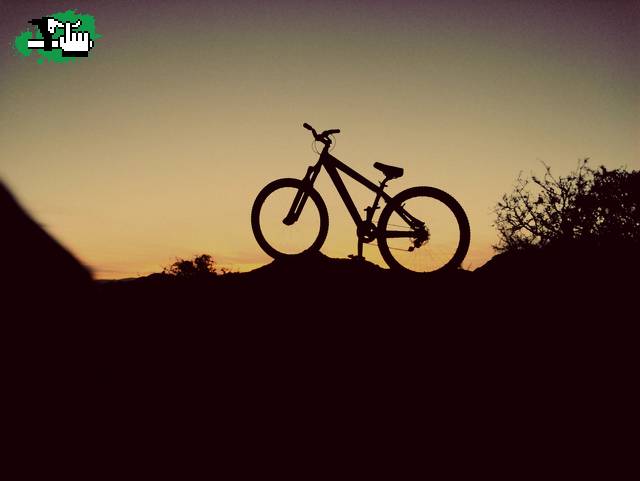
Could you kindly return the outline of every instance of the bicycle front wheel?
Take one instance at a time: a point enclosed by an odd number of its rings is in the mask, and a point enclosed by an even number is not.
[[[327,237],[329,221],[326,205],[318,192],[310,186],[306,187],[300,179],[286,178],[273,181],[261,190],[254,202],[251,214],[251,222],[254,235],[261,248],[270,256],[274,258],[292,257],[307,251],[319,251]]]
[[[468,219],[463,209],[455,199],[444,191],[430,187],[414,187],[398,193],[381,213],[378,224],[378,246],[384,261],[393,269],[422,273],[443,271],[458,268],[467,254],[470,242],[470,229]]]

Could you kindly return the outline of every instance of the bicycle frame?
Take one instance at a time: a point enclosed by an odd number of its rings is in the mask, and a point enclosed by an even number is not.
[[[329,175],[357,228],[359,238],[369,242],[380,235],[376,228],[370,229],[375,211],[381,198],[390,204],[392,197],[383,191],[389,179],[385,178],[378,186],[333,156],[329,154],[329,144],[325,144],[318,161],[315,165],[309,167],[303,181],[305,187],[312,188],[315,181],[323,166]],[[373,205],[364,209],[367,214],[363,219],[338,172],[341,171],[376,194]],[[396,206],[396,212],[412,229],[408,231],[385,231],[385,238],[400,237],[415,238],[416,234],[413,229],[423,229],[426,224],[412,216],[401,206]],[[309,194],[300,189],[296,195],[289,211],[283,222],[287,225],[293,224],[300,216]]]

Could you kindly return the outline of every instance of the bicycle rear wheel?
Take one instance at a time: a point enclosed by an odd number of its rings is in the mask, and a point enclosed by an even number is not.
[[[311,187],[306,187],[301,180],[290,178],[285,178],[273,181],[262,189],[254,201],[251,214],[251,222],[254,235],[261,248],[270,256],[274,258],[291,257],[307,251],[319,251],[327,237],[329,222],[327,208],[319,193]],[[299,214],[288,219],[291,210],[297,210]]]
[[[470,242],[470,228],[466,214],[458,202],[446,192],[430,187],[414,187],[398,193],[381,213],[378,224],[378,247],[385,262],[393,269],[415,272],[438,272],[458,268],[467,254]]]

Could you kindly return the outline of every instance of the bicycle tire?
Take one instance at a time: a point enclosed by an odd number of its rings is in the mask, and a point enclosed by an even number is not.
[[[403,206],[409,200],[420,197],[433,199],[442,203],[455,217],[459,232],[457,246],[450,259],[440,267],[430,272],[431,273],[453,270],[459,267],[467,254],[470,243],[470,227],[468,219],[461,205],[449,194],[439,189],[425,186],[420,186],[407,189],[399,193],[386,205],[381,214],[378,223],[378,233],[386,233],[389,219],[399,206]],[[402,265],[394,256],[388,244],[387,238],[383,235],[378,236],[378,248],[383,258],[390,268],[402,271],[417,272]]]
[[[283,178],[271,182],[262,189],[257,196],[253,204],[251,214],[251,223],[254,236],[260,247],[270,256],[275,259],[282,258],[290,258],[308,252],[312,252],[319,251],[326,239],[328,233],[329,223],[328,211],[322,198],[316,190],[309,186],[305,186],[301,180],[292,178]],[[260,213],[268,197],[276,191],[283,188],[292,188],[301,189],[308,194],[315,204],[318,211],[320,220],[318,233],[315,239],[308,248],[299,253],[291,254],[282,252],[273,247],[265,237],[260,224]]]

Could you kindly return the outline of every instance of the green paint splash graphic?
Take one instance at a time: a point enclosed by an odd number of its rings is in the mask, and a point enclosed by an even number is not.
[[[28,30],[15,37],[14,44],[15,49],[22,55],[26,57],[30,56],[32,52],[36,52],[39,56],[37,62],[41,64],[45,61],[58,63],[75,62],[77,58],[89,58],[87,57],[62,57],[62,49],[52,49],[52,51],[45,51],[42,49],[28,49],[28,40],[43,38],[38,28],[34,26],[32,30]],[[80,31],[89,32],[92,40],[94,40],[94,46],[91,51],[95,50],[96,40],[103,36],[95,32],[95,19],[92,15],[78,13],[74,10],[66,10],[68,11],[49,14],[44,16],[54,18],[62,23],[67,22],[75,23],[77,20],[81,20]],[[58,28],[53,36],[53,41],[64,35],[64,29]]]

